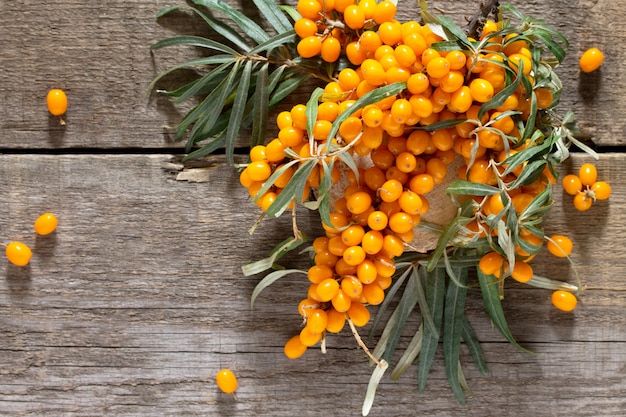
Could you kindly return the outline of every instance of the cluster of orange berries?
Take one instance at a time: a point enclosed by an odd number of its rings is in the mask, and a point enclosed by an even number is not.
[[[366,305],[381,304],[395,269],[395,260],[414,238],[414,229],[430,207],[426,195],[446,178],[450,164],[460,159],[466,163],[457,171],[460,179],[482,184],[512,183],[519,177],[525,165],[509,169],[503,162],[512,155],[532,145],[523,140],[518,121],[526,121],[530,115],[531,95],[525,88],[532,88],[537,108],[547,110],[553,103],[553,92],[547,87],[534,87],[533,57],[527,39],[514,33],[503,36],[494,35],[502,26],[490,20],[485,24],[480,38],[489,37],[488,47],[474,55],[462,50],[440,51],[430,46],[442,39],[427,26],[414,21],[401,23],[393,19],[395,8],[389,1],[349,0],[336,1],[301,0],[297,7],[303,18],[296,22],[296,32],[303,38],[297,48],[303,58],[322,54],[323,60],[332,61],[336,54],[322,53],[324,43],[337,39],[352,67],[342,68],[326,86],[317,106],[316,119],[311,130],[307,117],[307,106],[299,104],[277,115],[278,136],[265,145],[254,146],[250,153],[250,162],[241,173],[240,182],[265,212],[269,209],[303,164],[312,160],[318,161],[307,177],[304,193],[296,199],[307,200],[311,188],[316,189],[328,174],[323,166],[332,166],[331,179],[334,184],[348,171],[349,184],[331,207],[330,224],[322,224],[327,234],[314,240],[314,265],[308,270],[309,286],[307,297],[297,306],[306,323],[301,332],[286,343],[285,354],[290,358],[299,357],[328,333],[339,332],[348,320],[356,326],[365,326],[371,317]],[[487,218],[502,211],[510,203],[519,215],[549,184],[556,182],[547,166],[544,173],[531,183],[490,196],[474,198],[479,208],[474,221],[466,227],[466,233],[478,238],[498,234]],[[336,136],[330,137],[335,120],[369,92],[399,82],[406,83],[402,91],[352,111],[339,125]],[[481,106],[505,88],[509,79],[523,76],[526,80],[497,107],[480,113]],[[344,151],[369,163],[361,163],[357,173],[344,167],[338,153]],[[529,280],[533,273],[526,262],[517,262],[512,269],[520,280]],[[538,248],[544,240],[529,231],[521,237]],[[532,255],[517,247],[520,258],[530,259]],[[448,127],[428,128],[439,122]],[[272,176],[271,186],[265,186]]]
[[[564,177],[562,181],[562,185],[565,192],[573,196],[573,204],[576,209],[580,211],[585,211],[591,208],[592,204],[598,200],[605,200],[609,198],[611,193],[611,186],[605,181],[597,181],[597,169],[592,163],[585,163],[579,169],[578,175],[574,174],[569,174]]]
[[[295,22],[294,27],[295,32],[301,39],[296,47],[300,57],[309,58],[320,56],[325,62],[336,62],[343,52],[349,56],[359,47],[355,39],[357,31],[374,27],[378,25],[382,27],[393,21],[396,13],[396,6],[391,0],[384,0],[380,2],[376,0],[362,0],[358,2],[354,0],[298,0],[297,9],[302,17]]]
[[[13,264],[20,267],[28,265],[32,256],[32,252],[29,246],[24,243],[17,241],[13,241],[6,245],[5,252],[7,259]],[[55,230],[58,224],[58,219],[51,213],[44,213],[35,220],[34,225],[34,229],[37,234],[42,236],[50,234]]]
[[[534,272],[530,262],[535,256],[522,256],[516,260],[512,268],[509,265],[506,259],[499,252],[493,251],[487,253],[480,259],[478,267],[484,274],[494,276],[499,279],[503,279],[507,276],[510,276],[517,281],[523,283],[529,282],[534,277]],[[566,258],[571,254],[573,247],[573,242],[567,236],[561,235],[554,235],[547,239],[546,247],[551,254],[560,258]],[[551,300],[554,306],[563,311],[572,311],[576,307],[577,299],[575,295],[570,292],[561,290],[555,290],[552,295]],[[541,246],[543,239],[528,233],[524,235],[533,245]],[[516,247],[518,255],[524,255],[520,248]]]

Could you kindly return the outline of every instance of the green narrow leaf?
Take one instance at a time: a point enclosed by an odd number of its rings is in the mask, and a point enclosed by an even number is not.
[[[477,337],[468,319],[464,316],[462,331],[462,338],[469,351],[478,370],[481,374],[487,376],[489,373],[486,361],[481,347]]]
[[[514,81],[508,85],[480,107],[477,118],[478,120],[482,120],[483,116],[489,111],[497,108],[501,106],[509,96],[510,96],[516,91],[519,85],[523,76],[522,70],[519,70],[517,76]]]
[[[255,287],[252,294],[250,302],[250,307],[253,308],[256,299],[264,289],[271,285],[278,280],[288,275],[298,273],[307,275],[307,272],[305,271],[294,269],[289,269],[287,270],[283,270],[275,271],[269,274],[262,279]]]
[[[446,190],[447,194],[461,195],[482,196],[487,196],[496,194],[500,193],[500,189],[496,187],[485,184],[470,182],[472,181],[456,180],[450,184]]]
[[[509,329],[504,314],[501,303],[497,279],[491,275],[486,275],[477,267],[477,273],[486,310],[488,315],[495,326],[508,341],[520,350],[525,352],[532,353],[521,347],[514,338]]]
[[[183,7],[179,5],[176,5],[172,6],[168,6],[163,8],[157,13],[156,17],[159,18],[160,18],[166,15],[175,10],[182,8]]]
[[[263,259],[246,264],[241,267],[244,276],[251,276],[267,270],[273,267],[275,262],[288,252],[296,248],[303,243],[303,237],[291,237],[286,239],[279,244],[271,251],[270,256]]]
[[[414,127],[417,129],[427,131],[433,131],[450,128],[460,124],[468,120],[464,118],[456,118],[454,119],[449,119],[443,120],[433,123],[429,125]]]
[[[414,362],[417,358],[421,350],[423,338],[423,324],[422,324],[411,340],[405,351],[399,360],[392,372],[390,376],[391,380],[395,380],[399,379]]]
[[[390,362],[403,331],[406,322],[410,314],[417,304],[417,287],[418,283],[413,274],[408,277],[408,281],[401,298],[396,308],[398,315],[397,322],[391,332],[383,357],[388,362]]]
[[[237,51],[225,45],[213,40],[198,36],[188,35],[179,35],[163,39],[151,45],[151,49],[159,49],[165,47],[178,46],[182,45],[187,46],[193,46],[207,48],[216,51],[218,51],[235,56],[239,54]]]
[[[226,101],[236,88],[236,80],[240,74],[241,61],[237,61],[225,79],[222,80],[216,89],[212,91],[206,99],[208,104],[206,109],[195,122],[189,135],[191,138],[202,137],[206,137],[206,132],[212,130],[215,123],[223,112]]]
[[[323,172],[318,193],[318,203],[319,201],[318,209],[322,223],[327,225],[331,225],[330,214],[330,192],[333,184],[332,181],[332,171],[334,167],[334,160],[328,163],[323,159],[321,160]]]
[[[275,30],[279,33],[287,32],[293,29],[291,24],[285,15],[274,0],[253,0],[256,6],[265,18],[272,26]]]
[[[270,97],[270,106],[274,106],[281,102],[285,98],[301,85],[303,81],[310,77],[305,73],[300,73],[290,77],[280,82],[276,88],[272,93]]]
[[[224,130],[205,146],[192,152],[186,151],[189,152],[183,159],[183,162],[189,160],[196,158],[203,157],[211,154],[225,145],[225,130]]]
[[[212,65],[219,64],[225,64],[230,62],[232,64],[234,58],[230,55],[222,54],[190,61],[175,66],[170,68],[166,71],[160,74],[152,80],[147,90],[148,92],[153,91],[157,83],[166,76],[180,69],[193,67],[198,66]],[[194,83],[198,80],[196,80],[191,83]]]
[[[515,189],[523,185],[527,185],[531,183],[541,175],[542,175],[544,167],[547,165],[547,161],[543,159],[540,159],[529,162],[524,168],[518,177],[508,185],[511,189]]]
[[[532,91],[531,98],[530,109],[528,118],[525,125],[521,140],[525,140],[531,137],[534,132],[536,128],[537,105],[537,101],[536,94]],[[529,89],[532,89],[532,86],[527,86],[525,91],[529,91]]]
[[[397,270],[392,279],[393,285],[388,290],[384,300],[382,304],[378,308],[377,313],[373,321],[371,331],[370,329],[369,339],[371,340],[377,328],[379,323],[382,318],[395,295],[411,272],[413,266],[409,265],[407,268],[403,269],[396,263]]]
[[[426,293],[423,285],[424,283],[420,278],[418,271],[419,269],[423,269],[423,267],[414,267],[412,274],[415,276],[411,277],[416,281],[416,292],[417,300],[422,318],[423,323],[428,327],[431,332],[438,335],[438,329],[435,324],[429,306],[426,296]]]
[[[281,193],[277,197],[275,201],[271,204],[266,213],[267,217],[276,217],[280,212],[281,214],[293,200],[300,201],[300,196],[302,196],[306,185],[306,180],[318,162],[314,160],[307,160],[301,164],[299,168],[295,172],[291,179]]]
[[[340,125],[344,121],[358,110],[363,108],[364,106],[375,103],[381,100],[397,94],[405,89],[407,83],[403,82],[396,82],[385,86],[377,88],[367,93],[354,102],[355,103],[339,115],[332,124],[332,127],[329,133],[329,138],[334,138],[338,131]]]
[[[216,20],[209,17],[204,13],[195,7],[178,7],[181,9],[190,10],[202,18],[208,26],[212,28],[215,32],[219,34],[243,51],[249,51],[251,47],[248,42],[230,26],[219,20]]]
[[[444,30],[448,34],[448,38],[451,38],[457,41],[462,49],[473,51],[474,47],[463,30],[450,18],[446,16],[438,16],[437,20],[439,24],[441,24]]]
[[[253,97],[252,120],[251,147],[261,144],[265,141],[265,137],[267,130],[267,126],[269,115],[269,88],[268,84],[269,74],[269,62],[264,62],[256,77],[255,91]]]
[[[232,58],[231,60],[222,64],[217,67],[210,69],[210,71],[199,79],[197,83],[192,87],[188,89],[185,93],[178,97],[173,101],[176,103],[180,103],[196,95],[203,89],[205,84],[219,77],[223,80],[223,79],[227,78],[228,70],[231,66],[237,66],[239,62]]]
[[[307,101],[305,113],[306,119],[306,129],[309,140],[313,137],[313,132],[314,128],[317,118],[319,99],[324,92],[322,88],[318,87],[312,92],[308,101]]]
[[[430,272],[425,268],[420,268],[421,281],[426,283],[426,292],[427,300],[437,332],[433,332],[428,328],[424,328],[424,332],[418,367],[418,388],[420,392],[424,391],[428,377],[435,355],[439,343],[440,331],[443,317],[445,290],[445,272],[444,268],[439,267]]]
[[[369,413],[373,404],[374,399],[377,388],[385,372],[388,367],[388,362],[381,360],[380,363],[381,366],[376,366],[370,378],[362,408],[362,416],[367,416]]]
[[[232,107],[232,111],[227,129],[226,138],[226,156],[228,161],[231,165],[234,164],[234,150],[236,145],[236,141],[240,131],[244,112],[249,94],[249,88],[251,80],[253,64],[253,61],[247,60],[244,65],[237,88],[235,98]]]
[[[204,6],[211,10],[219,11],[225,15],[241,28],[242,31],[259,44],[269,40],[269,35],[257,24],[238,10],[220,0],[193,0],[193,4]]]
[[[501,165],[506,166],[502,176],[505,176],[509,174],[519,166],[530,160],[536,159],[542,155],[547,154],[551,146],[550,141],[545,141],[541,144],[529,147],[519,152],[512,154],[503,161]]]
[[[297,36],[294,31],[290,31],[276,35],[264,42],[255,47],[248,52],[248,55],[256,55],[262,52],[273,49],[284,45],[290,43],[295,43]]]
[[[298,160],[292,160],[284,164],[273,172],[269,178],[264,182],[262,186],[257,192],[253,199],[255,203],[272,187],[275,181],[287,171],[291,167],[299,162]]]
[[[463,326],[463,320],[465,316],[465,305],[467,290],[466,282],[468,268],[460,268],[458,276],[462,286],[458,286],[450,281],[446,292],[445,301],[442,344],[444,355],[444,360],[447,378],[457,401],[461,404],[465,404],[465,396],[459,380],[459,369],[460,345]]]

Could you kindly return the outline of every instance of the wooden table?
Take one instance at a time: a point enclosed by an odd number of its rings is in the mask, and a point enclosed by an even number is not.
[[[178,61],[187,51],[150,54],[149,44],[174,33],[198,33],[184,16],[156,20],[157,10],[176,1],[20,0],[0,4],[0,241],[23,240],[34,247],[31,265],[22,269],[0,261],[0,416],[357,416],[371,370],[348,331],[329,339],[327,355],[312,349],[296,362],[285,359],[281,346],[300,326],[295,307],[306,287],[298,277],[284,279],[260,296],[253,310],[249,298],[258,278],[243,277],[240,265],[262,257],[290,232],[288,219],[264,221],[252,237],[246,232],[259,215],[240,186],[236,172],[219,155],[198,161],[204,182],[176,181],[183,144],[173,141],[168,127],[176,123],[182,110],[146,92],[154,75]],[[559,71],[565,87],[561,108],[575,110],[583,128],[601,152],[599,174],[614,186],[611,199],[581,214],[559,193],[545,229],[572,235],[576,245],[573,259],[588,289],[571,315],[554,310],[547,291],[516,286],[506,292],[505,311],[514,336],[539,356],[526,355],[508,344],[489,323],[477,291],[469,291],[468,315],[476,328],[490,367],[489,378],[466,366],[466,375],[474,394],[465,408],[457,405],[449,389],[440,356],[436,362],[425,393],[417,394],[416,369],[411,370],[396,383],[384,378],[370,416],[457,415],[480,416],[617,416],[626,414],[626,303],[624,158],[626,99],[624,4],[608,0],[513,1],[525,12],[548,19],[571,40],[570,54]],[[45,96],[49,88],[65,88],[71,101],[65,128],[47,113]],[[607,56],[601,71],[587,78],[578,74],[577,57],[591,45],[601,47]],[[239,377],[238,401],[218,391],[213,378],[221,367],[233,368]],[[43,211],[54,211],[61,220],[55,235],[35,238],[31,223]],[[569,265],[544,256],[535,263],[537,272],[562,279],[574,279]],[[430,7],[442,9],[458,22],[474,11],[474,5],[454,6],[454,1],[430,1]],[[573,171],[590,157],[576,153],[562,171]],[[302,228],[313,235],[320,230],[317,218],[302,219]],[[290,265],[303,267],[304,261],[293,256]]]

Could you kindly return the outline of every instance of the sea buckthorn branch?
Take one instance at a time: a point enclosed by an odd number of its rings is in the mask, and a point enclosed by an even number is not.
[[[188,155],[193,158],[224,146],[230,158],[237,130],[253,124],[249,160],[240,173],[240,182],[267,217],[277,217],[291,209],[293,234],[274,249],[267,258],[244,266],[245,276],[277,268],[276,260],[305,242],[296,222],[297,204],[319,213],[323,231],[304,252],[311,256],[307,276],[306,294],[296,309],[304,325],[284,346],[286,356],[295,359],[317,344],[325,351],[330,334],[342,331],[347,321],[360,347],[381,365],[374,370],[362,412],[367,413],[383,371],[392,359],[410,315],[420,313],[421,324],[404,359],[417,357],[419,389],[423,391],[438,344],[442,342],[446,374],[455,397],[462,404],[468,389],[459,360],[459,345],[465,342],[479,371],[486,373],[485,357],[464,313],[467,288],[479,286],[489,318],[508,341],[522,350],[509,330],[501,305],[509,279],[555,290],[551,300],[556,307],[570,312],[582,287],[535,276],[531,262],[545,245],[551,254],[569,259],[571,240],[544,234],[543,221],[552,206],[557,165],[567,158],[571,144],[577,146],[575,119],[570,112],[561,119],[556,111],[562,85],[554,69],[563,61],[568,41],[541,20],[526,16],[507,4],[498,8],[496,20],[485,20],[479,32],[468,35],[447,16],[434,16],[421,1],[421,21],[395,21],[396,4],[388,0],[300,0],[290,14],[295,22],[287,25],[271,0],[255,0],[278,34],[274,37],[258,31],[258,25],[222,3],[194,2],[224,14],[251,36],[248,40],[203,15],[206,21],[233,44],[234,48],[195,39],[176,39],[160,44],[199,44],[217,53],[188,65],[214,65],[199,80],[170,93],[176,101],[200,93],[219,103],[216,109],[201,101],[182,121],[177,133],[191,132],[188,147],[209,139],[206,145]],[[276,115],[277,136],[266,141],[263,134],[269,110],[313,74],[305,71],[318,65],[325,84],[312,90],[306,103],[294,105]],[[576,206],[607,198],[611,190],[586,170],[563,186],[573,194]],[[370,306],[378,306],[370,338],[394,298],[399,299],[371,354],[355,329],[370,324]],[[276,270],[263,277],[253,293],[252,301],[267,287],[293,270]],[[448,219],[437,218],[438,211],[449,206],[455,209]],[[407,367],[398,365],[391,376],[396,379]],[[427,239],[418,234],[425,231],[435,234]]]

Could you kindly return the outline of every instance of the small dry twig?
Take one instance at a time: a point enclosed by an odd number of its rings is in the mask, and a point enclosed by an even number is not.
[[[468,24],[466,30],[466,34],[471,37],[477,37],[489,15],[492,14],[497,18],[498,14],[498,9],[500,5],[498,0],[490,0],[485,4],[481,3],[480,11],[475,14],[468,20]]]

